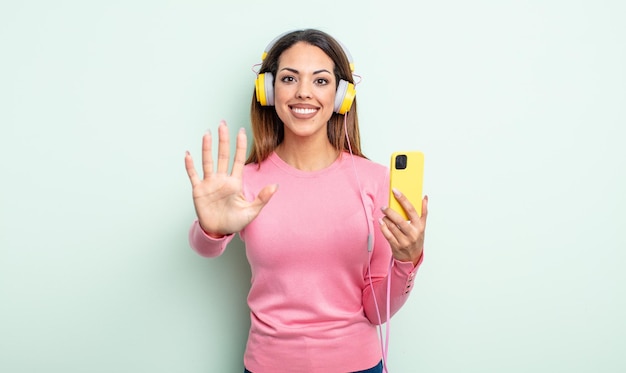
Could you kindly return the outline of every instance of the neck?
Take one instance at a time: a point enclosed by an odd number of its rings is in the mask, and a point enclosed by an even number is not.
[[[334,148],[327,139],[322,143],[314,143],[310,141],[283,141],[275,150],[277,155],[288,164],[297,169],[304,171],[315,171],[323,169],[335,162],[339,155],[339,151]]]

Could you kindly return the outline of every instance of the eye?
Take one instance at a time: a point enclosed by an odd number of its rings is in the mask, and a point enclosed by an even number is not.
[[[281,82],[288,83],[294,82],[296,78],[290,75],[287,75],[280,78]]]
[[[321,85],[321,86],[329,84],[329,80],[324,78],[319,78],[315,80],[315,84],[317,85]]]

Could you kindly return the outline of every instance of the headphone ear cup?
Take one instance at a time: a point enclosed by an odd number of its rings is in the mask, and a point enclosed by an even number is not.
[[[258,74],[257,78],[255,82],[255,88],[257,100],[262,106],[274,106],[274,99],[273,74],[270,72],[265,72],[267,73]]]
[[[346,81],[342,79],[339,82],[337,89],[334,105],[334,111],[339,114],[344,114],[350,110],[356,94],[355,86],[353,84]]]

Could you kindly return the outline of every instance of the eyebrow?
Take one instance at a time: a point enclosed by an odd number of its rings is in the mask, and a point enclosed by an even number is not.
[[[287,70],[295,74],[299,74],[299,71],[295,69],[287,67],[284,68],[279,71]],[[314,75],[326,72],[326,73],[331,74],[331,72],[325,69],[321,69],[313,72]]]

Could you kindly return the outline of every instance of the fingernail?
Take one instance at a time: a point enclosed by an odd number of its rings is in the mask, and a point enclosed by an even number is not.
[[[402,196],[402,194],[398,189],[394,188],[392,188],[392,191],[395,196],[398,197]]]
[[[389,207],[387,206],[383,206],[382,208],[381,206],[381,211],[383,211],[383,212]]]

